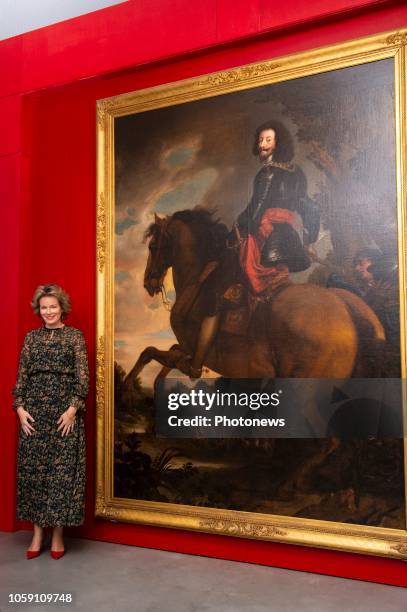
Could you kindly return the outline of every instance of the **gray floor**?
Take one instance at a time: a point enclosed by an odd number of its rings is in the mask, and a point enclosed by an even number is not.
[[[320,611],[361,612],[365,611],[402,612],[407,611],[407,589],[240,563],[86,540],[65,540],[69,553],[59,561],[52,560],[48,553],[28,562],[23,555],[31,540],[29,532],[11,533],[0,533],[0,612],[11,609],[32,610],[59,610],[63,609],[104,612],[221,612]],[[9,593],[73,593],[73,604],[60,605],[9,604]]]

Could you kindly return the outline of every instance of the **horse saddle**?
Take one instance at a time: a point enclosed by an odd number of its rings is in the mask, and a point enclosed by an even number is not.
[[[220,331],[231,334],[245,336],[249,327],[252,316],[255,309],[255,305],[250,299],[248,290],[242,283],[235,283],[226,289],[220,299],[219,307],[221,314]]]
[[[247,333],[256,310],[259,316],[263,317],[267,311],[270,304],[281,291],[293,283],[288,279],[284,279],[277,287],[270,287],[261,294],[256,296],[251,293],[245,285],[238,283],[230,286],[222,295],[220,308],[222,315],[220,326],[221,331],[235,335],[245,336]]]

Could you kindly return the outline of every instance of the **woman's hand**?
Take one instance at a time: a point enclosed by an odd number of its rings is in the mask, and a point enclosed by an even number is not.
[[[33,426],[29,423],[29,419],[30,420],[34,423],[34,418],[30,415],[28,411],[25,410],[23,406],[19,406],[18,408],[17,406],[17,413],[20,419],[21,428],[27,436],[30,436],[35,430]]]
[[[58,421],[59,426],[57,430],[58,431],[62,430],[61,433],[62,436],[68,435],[73,429],[76,418],[76,407],[70,406],[60,417]]]

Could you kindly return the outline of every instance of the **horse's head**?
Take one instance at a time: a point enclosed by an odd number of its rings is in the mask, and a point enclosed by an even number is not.
[[[183,287],[185,282],[189,284],[201,273],[206,262],[218,259],[225,245],[227,230],[226,226],[213,217],[214,212],[200,207],[175,212],[172,216],[161,218],[155,214],[155,220],[146,231],[145,238],[148,242],[149,253],[144,278],[144,286],[151,297],[162,291],[164,278],[168,268],[172,267],[174,284],[177,291]]]
[[[148,245],[149,253],[144,276],[144,286],[150,296],[153,296],[161,291],[163,284],[164,278],[168,269],[172,264],[171,258],[172,250],[170,241],[171,239],[168,229],[171,218],[161,218],[155,214],[155,219],[154,223],[150,225],[145,235],[146,241],[148,238]]]

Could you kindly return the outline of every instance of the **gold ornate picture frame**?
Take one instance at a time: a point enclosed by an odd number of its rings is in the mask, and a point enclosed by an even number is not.
[[[392,528],[261,512],[254,512],[114,496],[115,409],[114,404],[115,382],[115,242],[118,222],[115,216],[117,160],[117,121],[125,117],[147,117],[150,112],[173,108],[215,98],[222,100],[239,92],[262,92],[261,88],[282,83],[301,83],[307,78],[388,60],[392,63],[392,74],[394,79],[395,173],[397,200],[397,245],[399,268],[400,322],[401,335],[400,346],[401,376],[405,380],[407,363],[405,318],[406,314],[406,231],[407,223],[406,178],[407,174],[406,147],[406,115],[407,109],[406,68],[407,31],[387,33],[215,73],[101,100],[97,104],[97,173],[97,363],[96,374],[97,430],[96,516],[106,519],[265,540],[407,559],[407,529],[404,510],[404,528]],[[406,502],[407,441],[404,437],[404,498]],[[140,226],[139,243],[148,226]]]

